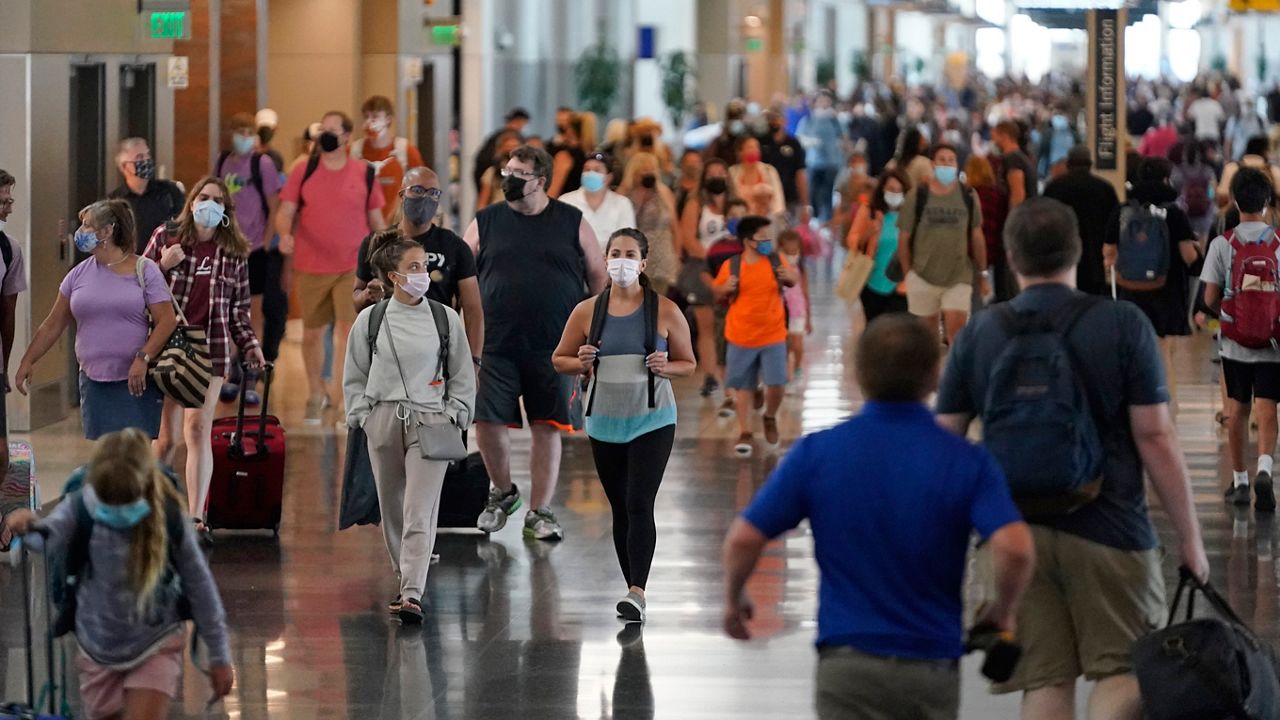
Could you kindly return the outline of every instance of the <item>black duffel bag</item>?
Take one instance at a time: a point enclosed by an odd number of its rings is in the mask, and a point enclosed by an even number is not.
[[[1201,583],[1184,567],[1179,569],[1181,578],[1165,628],[1138,640],[1133,648],[1133,661],[1147,720],[1274,720],[1280,717],[1280,687],[1274,650],[1251,630],[1208,582]],[[1218,618],[1193,618],[1196,592],[1203,595]],[[1174,624],[1185,591],[1187,598],[1187,610],[1184,622]]]

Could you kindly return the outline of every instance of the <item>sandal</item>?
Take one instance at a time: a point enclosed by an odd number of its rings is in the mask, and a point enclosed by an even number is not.
[[[397,614],[401,608],[403,603],[401,595],[398,594],[387,606],[389,613],[393,615]]]
[[[408,598],[403,600],[398,611],[399,618],[404,625],[417,625],[422,623],[424,618],[424,612],[419,600]]]
[[[1225,426],[1229,421],[1230,418],[1221,411],[1216,413],[1214,418],[1216,423],[1221,426]]]

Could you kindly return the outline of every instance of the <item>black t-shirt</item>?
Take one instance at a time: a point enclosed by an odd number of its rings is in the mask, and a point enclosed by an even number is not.
[[[1025,197],[1029,199],[1038,195],[1038,174],[1034,164],[1027,155],[1020,150],[1015,150],[1003,155],[1002,159],[1003,169],[1001,173],[1001,182],[1002,190],[1008,191],[1008,173],[1019,170],[1023,171],[1023,181],[1025,192]]]
[[[182,191],[174,182],[168,180],[152,179],[143,194],[139,195],[133,193],[126,184],[111,192],[108,197],[112,199],[125,199],[132,208],[136,225],[136,252],[142,254],[156,228],[173,219],[180,213],[185,201]]]
[[[1109,183],[1085,170],[1073,170],[1050,182],[1045,188],[1044,196],[1060,201],[1072,208],[1078,221],[1079,232],[1082,240],[1082,256],[1077,269],[1077,285],[1083,292],[1099,295],[1110,295],[1109,283],[1104,271],[1102,249],[1119,203],[1115,190]]]
[[[461,238],[448,229],[432,225],[428,231],[414,238],[427,252],[427,267],[431,280],[426,296],[456,309],[459,305],[458,284],[462,280],[476,276],[476,263],[471,250]],[[359,250],[356,277],[367,283],[374,279],[375,273],[369,261],[368,249],[371,235],[362,240]]]
[[[1150,320],[1159,337],[1190,335],[1188,284],[1193,275],[1181,256],[1180,243],[1195,239],[1195,234],[1185,213],[1176,204],[1177,192],[1165,185],[1152,187],[1140,185],[1131,192],[1131,198],[1141,203],[1161,206],[1166,211],[1165,222],[1169,235],[1169,268],[1165,283],[1160,289],[1149,291],[1133,291],[1119,288],[1119,298],[1136,304]],[[1119,244],[1121,229],[1121,217],[1125,206],[1121,206],[1112,214],[1105,243],[1113,245]]]
[[[573,146],[553,144],[547,148],[548,153],[554,160],[559,153],[568,152],[572,160],[572,165],[560,191],[560,197],[581,187],[581,179],[586,159],[586,154],[582,149]]]
[[[771,135],[764,138],[761,145],[761,160],[774,167],[779,173],[786,203],[792,205],[799,202],[796,172],[805,169],[805,150],[799,141],[791,135],[785,135],[781,141],[775,141]]]
[[[1155,117],[1148,108],[1144,106],[1136,109],[1130,112],[1127,117],[1127,130],[1129,134],[1134,137],[1141,138],[1149,129],[1155,125]]]

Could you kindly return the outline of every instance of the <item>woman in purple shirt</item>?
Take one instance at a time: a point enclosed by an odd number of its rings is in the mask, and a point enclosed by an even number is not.
[[[80,212],[81,225],[74,235],[77,249],[91,255],[72,269],[63,280],[53,308],[38,329],[13,378],[18,391],[27,394],[33,366],[63,334],[72,318],[77,322],[75,349],[80,368],[81,415],[85,436],[90,439],[129,427],[138,427],[153,438],[158,435],[164,395],[147,378],[148,365],[156,357],[177,325],[169,291],[160,270],[153,262],[134,254],[135,222],[130,206],[123,200],[102,200],[89,205]]]

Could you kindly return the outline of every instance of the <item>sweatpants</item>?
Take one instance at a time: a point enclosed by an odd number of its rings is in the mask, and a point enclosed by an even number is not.
[[[421,454],[415,425],[397,418],[397,403],[379,403],[373,408],[364,425],[382,518],[381,525],[393,568],[400,578],[400,594],[402,598],[420,600],[423,595],[436,536],[440,496],[449,462],[424,459]],[[420,414],[414,413],[414,421],[420,419]]]
[[[611,506],[613,519],[613,537],[618,560],[627,585],[645,589],[656,545],[655,501],[674,442],[675,425],[668,425],[640,436],[627,443],[610,443],[591,438],[592,451],[600,481]]]

